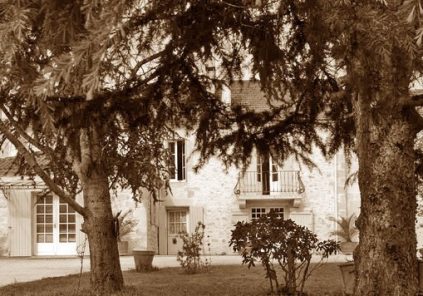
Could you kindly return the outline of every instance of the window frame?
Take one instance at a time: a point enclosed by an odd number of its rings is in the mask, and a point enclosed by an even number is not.
[[[171,231],[172,229],[171,225],[175,226],[178,225],[180,226],[177,228],[185,228],[185,230],[181,230],[187,232],[185,233],[189,233],[190,226],[189,223],[189,210],[185,208],[168,208],[166,211],[167,222],[166,228],[167,226],[167,235],[170,236],[178,236],[181,232],[182,231],[178,231],[177,233]],[[179,214],[179,219],[180,218],[182,217],[182,212],[184,215],[185,221],[180,221],[182,220],[176,221],[172,221],[170,220],[171,216],[171,212],[173,214]],[[178,215],[175,215],[174,217],[175,219]],[[185,227],[180,227],[183,226]]]
[[[265,210],[264,213],[260,212],[259,214],[266,214],[270,213],[270,211],[277,209],[278,211],[276,212],[281,213],[282,213],[282,219],[286,219],[286,216],[287,212],[285,207],[279,206],[265,206],[267,207],[261,206],[256,206],[249,208],[249,214],[250,220],[254,220],[260,218],[258,217],[253,217],[253,209],[254,210],[260,209],[260,210],[264,209]],[[256,215],[259,213],[257,212],[255,213],[254,214]]]
[[[175,139],[168,141],[168,147],[170,154],[169,177],[169,181],[174,182],[186,182],[186,147],[184,139]]]
[[[268,177],[270,182],[279,182],[279,166],[276,161],[274,161],[272,156],[270,155],[269,155],[267,160],[269,163],[269,173],[268,171],[269,176]],[[257,170],[256,179],[258,183],[262,182],[264,176],[262,170],[263,161],[266,160],[264,156],[257,152],[256,155],[256,172]]]

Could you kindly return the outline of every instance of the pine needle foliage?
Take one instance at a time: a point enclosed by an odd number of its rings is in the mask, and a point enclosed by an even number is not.
[[[0,3],[0,109],[4,115],[0,123],[0,133],[18,148],[19,154],[49,186],[52,191],[61,196],[80,213],[88,215],[73,199],[81,183],[93,167],[107,173],[110,188],[117,186],[132,188],[135,196],[140,196],[139,187],[145,187],[154,194],[166,176],[166,153],[165,140],[174,137],[174,130],[181,126],[196,133],[196,150],[201,153],[200,168],[211,157],[218,156],[226,165],[247,166],[254,149],[263,154],[268,154],[281,163],[290,155],[310,166],[314,165],[310,157],[317,146],[327,158],[343,148],[347,156],[365,142],[358,142],[358,135],[370,135],[365,122],[384,123],[401,113],[416,133],[422,129],[423,122],[415,107],[422,105],[422,96],[410,94],[412,83],[420,78],[423,69],[421,44],[423,11],[419,1],[373,0],[354,1],[344,0],[298,0],[278,1],[212,0],[208,1],[80,0],[5,0]],[[251,77],[259,82],[269,109],[262,112],[225,104],[219,99],[219,88],[243,77],[246,67]],[[49,170],[39,167],[37,160],[39,153],[49,160]],[[89,158],[82,151],[96,151]],[[391,131],[387,128],[381,134]]]

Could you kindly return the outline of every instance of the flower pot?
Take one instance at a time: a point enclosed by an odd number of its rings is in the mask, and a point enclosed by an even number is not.
[[[153,270],[152,263],[155,253],[154,251],[140,250],[133,250],[133,254],[135,263],[136,271],[138,272],[149,271]]]
[[[339,265],[341,271],[344,288],[344,294],[347,295],[352,295],[354,291],[355,280],[354,267],[354,262],[348,262]]]
[[[117,243],[119,244],[118,245],[119,255],[128,255],[129,251],[129,242],[127,241],[121,241]]]
[[[340,244],[340,248],[341,252],[345,255],[352,255],[355,248],[357,247],[358,243],[356,242],[341,242]]]

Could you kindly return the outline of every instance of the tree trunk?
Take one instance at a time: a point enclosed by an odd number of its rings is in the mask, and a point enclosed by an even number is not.
[[[358,100],[356,108],[357,136],[357,150],[359,161],[359,184],[361,195],[361,212],[357,222],[359,232],[360,242],[354,253],[356,272],[355,295],[416,295],[417,284],[416,236],[415,227],[416,203],[416,190],[414,165],[415,159],[413,148],[416,131],[411,121],[410,110],[387,104],[381,104],[377,106],[377,110],[373,110],[369,98],[361,96]]]
[[[114,222],[111,205],[107,176],[98,173],[98,169],[92,171],[88,177],[83,182],[83,190],[85,206],[89,212],[88,216],[84,222],[83,228],[88,237],[90,252],[91,276],[91,288],[101,294],[113,291],[120,291],[123,287],[123,281],[118,250],[116,233],[114,227]]]

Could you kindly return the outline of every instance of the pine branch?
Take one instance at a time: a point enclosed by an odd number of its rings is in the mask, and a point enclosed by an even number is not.
[[[137,75],[138,72],[141,67],[146,64],[153,61],[158,58],[162,56],[167,50],[165,49],[150,56],[146,58],[139,61],[132,70],[131,73],[130,77],[127,82],[127,84],[132,81],[136,79]]]
[[[410,114],[411,118],[412,119],[417,130],[418,131],[419,131],[423,130],[423,118],[419,113],[418,111],[413,108],[413,110],[410,110]]]
[[[423,89],[417,89],[419,90],[415,90],[411,91],[411,96],[408,98],[404,99],[404,106],[412,107],[423,106]]]
[[[66,192],[55,183],[40,165],[31,151],[23,145],[23,143],[19,140],[17,136],[12,133],[4,122],[0,120],[0,130],[5,136],[15,147],[18,151],[23,156],[25,160],[31,167],[35,172],[45,183],[49,188],[52,191],[60,197],[64,199],[72,208],[80,214],[85,217],[87,216],[87,212],[85,208],[80,205],[74,198],[74,195],[71,195]]]
[[[50,147],[43,145],[37,141],[27,133],[24,129],[13,117],[7,109],[3,104],[0,104],[0,109],[7,118],[9,122],[26,141],[38,149],[45,154],[49,155],[52,159],[55,159],[54,154],[54,152]]]

